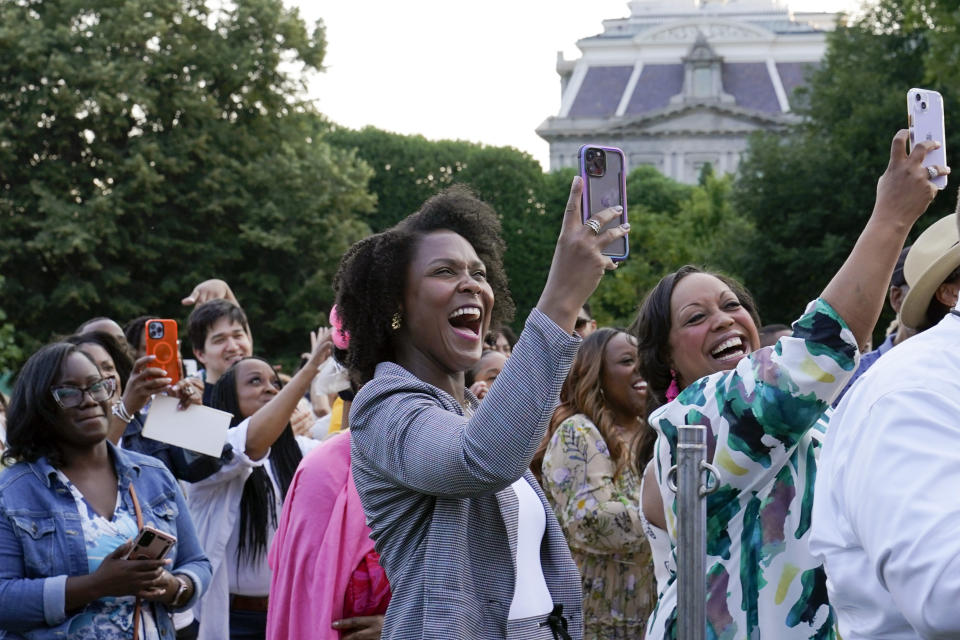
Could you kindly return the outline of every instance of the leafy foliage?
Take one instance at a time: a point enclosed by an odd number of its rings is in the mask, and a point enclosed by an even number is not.
[[[23,353],[16,341],[14,328],[12,324],[6,322],[7,316],[3,309],[0,307],[0,391],[9,392],[5,387],[5,374],[15,369],[23,357]],[[0,288],[3,284],[4,278],[0,275]]]
[[[828,36],[828,50],[822,66],[812,76],[807,92],[806,121],[787,135],[757,135],[752,141],[735,188],[734,204],[754,225],[742,274],[757,299],[766,322],[788,322],[800,314],[806,302],[817,296],[847,255],[872,210],[877,182],[889,159],[890,141],[897,130],[906,126],[905,99],[908,88],[921,86],[941,91],[948,106],[957,104],[955,69],[940,57],[960,44],[956,34],[957,10],[947,11],[944,3],[912,0],[883,0],[852,24],[841,26]],[[953,196],[940,194],[919,224],[915,233],[952,210]],[[960,143],[960,131],[948,125],[948,162]],[[927,20],[935,13],[937,23]]]
[[[630,224],[630,257],[612,274],[606,276],[592,299],[595,316],[601,324],[626,326],[632,321],[638,306],[647,292],[666,274],[686,264],[692,264],[738,276],[743,262],[744,239],[751,233],[750,223],[734,211],[731,202],[732,180],[730,176],[716,177],[712,171],[705,173],[702,185],[694,186],[684,185],[664,176],[651,167],[640,167],[631,172],[627,181]]]
[[[427,198],[453,183],[467,184],[499,213],[507,246],[505,264],[510,280],[511,292],[517,305],[516,326],[521,326],[529,311],[536,303],[545,282],[569,189],[570,176],[560,192],[555,175],[544,174],[539,164],[529,155],[509,147],[490,147],[462,141],[431,141],[421,136],[400,135],[368,127],[358,131],[341,128],[333,130],[327,138],[331,143],[353,150],[375,171],[369,186],[378,198],[377,212],[368,219],[374,231],[384,230],[418,209]]]
[[[370,170],[350,152],[335,151],[323,140],[329,125],[302,99],[304,74],[321,68],[325,47],[322,23],[309,27],[279,0],[240,0],[214,12],[201,0],[50,0],[0,3],[0,221],[0,270],[9,277],[0,287],[10,315],[27,350],[95,315],[108,315],[120,321],[145,313],[184,318],[179,300],[198,281],[218,274],[232,283],[257,330],[258,351],[300,353],[307,341],[299,332],[322,319],[334,270],[342,250],[368,230],[362,217],[375,203],[365,189]]]

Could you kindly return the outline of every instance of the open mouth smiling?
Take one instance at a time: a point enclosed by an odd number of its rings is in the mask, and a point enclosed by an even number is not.
[[[465,305],[455,310],[448,315],[448,321],[452,327],[455,333],[465,338],[473,340],[479,339],[482,326],[482,309],[474,305]]]
[[[738,360],[746,355],[747,351],[743,343],[743,338],[740,336],[733,336],[726,339],[711,349],[710,354],[713,358],[720,362],[729,362]]]

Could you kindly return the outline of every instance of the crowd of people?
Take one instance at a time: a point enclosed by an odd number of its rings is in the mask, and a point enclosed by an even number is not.
[[[906,132],[897,133],[866,227],[842,266],[792,325],[764,325],[748,289],[734,279],[689,265],[666,275],[641,301],[630,327],[599,327],[587,302],[605,273],[618,267],[601,249],[629,232],[629,224],[602,230],[621,213],[615,207],[581,220],[582,181],[574,178],[545,287],[518,337],[509,328],[515,309],[509,294],[498,215],[464,186],[449,187],[393,228],[358,241],[341,259],[330,326],[315,330],[300,368],[288,378],[255,352],[252,327],[228,283],[215,279],[200,283],[181,302],[191,309],[185,331],[199,371],[175,376],[146,351],[144,314],[121,326],[113,318],[95,317],[28,357],[2,407],[0,494],[0,638],[301,639],[501,638],[511,640],[677,638],[679,615],[677,498],[668,476],[677,459],[679,425],[707,426],[708,458],[719,471],[715,492],[706,498],[705,627],[709,638],[960,638],[960,542],[960,457],[955,419],[960,413],[960,357],[952,347],[960,336],[960,233],[957,213],[936,222],[905,249],[907,234],[938,192],[931,180],[950,168],[922,166],[931,141],[907,150]],[[180,412],[201,405],[227,413],[230,423],[220,455],[204,454],[143,434],[158,395],[174,396]],[[160,559],[137,554],[133,546],[145,531],[176,541]],[[899,318],[877,350],[867,348],[886,297]]]

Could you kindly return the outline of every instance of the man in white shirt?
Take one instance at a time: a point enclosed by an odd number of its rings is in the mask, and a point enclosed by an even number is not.
[[[829,599],[836,611],[843,640],[929,638],[960,638],[960,310],[955,306],[937,325],[887,352],[853,387],[834,413],[820,458],[812,520],[811,552],[825,562]]]

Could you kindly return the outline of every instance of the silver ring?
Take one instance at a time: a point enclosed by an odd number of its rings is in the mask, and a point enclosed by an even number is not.
[[[590,227],[596,235],[599,235],[601,230],[601,225],[597,220],[593,219],[589,219],[583,223],[584,225]]]
[[[932,166],[928,166],[926,168],[930,180],[934,180],[940,176],[939,172],[936,167]]]

